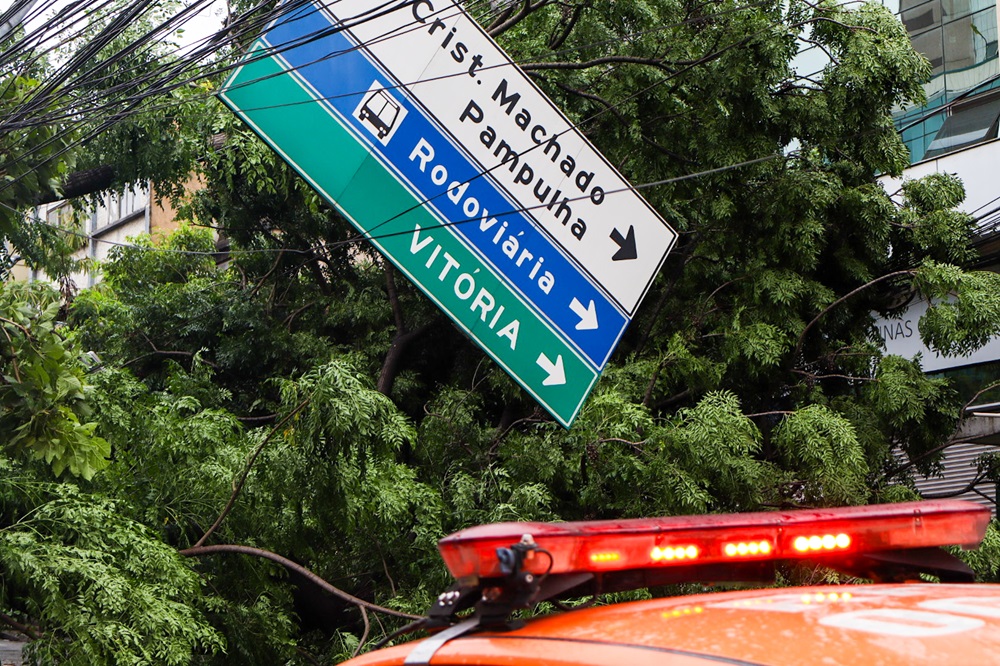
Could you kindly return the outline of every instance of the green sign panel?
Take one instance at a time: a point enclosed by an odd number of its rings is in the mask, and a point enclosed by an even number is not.
[[[388,163],[381,161],[372,150],[371,139],[333,105],[319,99],[299,77],[287,70],[279,59],[254,50],[226,85],[220,98],[330,202],[339,208],[368,239],[564,426],[573,422],[599,373],[526,304],[525,300],[497,276],[443,221]]]

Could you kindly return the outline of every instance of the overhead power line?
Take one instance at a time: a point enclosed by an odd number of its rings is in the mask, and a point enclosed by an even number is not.
[[[98,110],[108,110],[109,114],[103,122],[96,122],[92,115],[97,100],[92,100],[89,112],[74,123],[69,123],[65,131],[53,137],[48,143],[49,145],[61,140],[71,132],[81,127],[90,126],[91,130],[75,142],[53,155],[49,159],[56,159],[67,151],[72,149],[132,114],[139,111],[141,103],[149,98],[162,95],[195,80],[217,75],[229,69],[234,65],[227,65],[213,69],[206,73],[202,72],[185,80],[180,76],[196,57],[190,56],[185,59],[166,66],[146,76],[146,80],[158,74],[158,85],[152,85],[139,93],[116,101],[113,112],[105,107],[97,106]],[[334,29],[339,30],[371,19],[382,14],[367,12],[368,15],[353,19],[345,25]],[[253,29],[259,30],[261,25],[274,19],[274,13],[255,18]],[[304,0],[296,0],[281,6],[281,11],[289,12],[304,4]],[[243,28],[232,24],[227,31],[230,40],[236,39],[235,35],[243,34]],[[713,16],[707,15],[693,19],[688,19],[674,25],[683,25],[713,19]],[[745,11],[753,7],[762,6],[768,3],[762,2],[754,5],[726,10],[719,15],[740,11]],[[282,44],[274,47],[277,53],[297,44]],[[598,117],[604,113],[614,110],[614,107],[597,112],[587,120]],[[416,24],[412,26],[405,25],[400,29],[413,29],[423,27]],[[378,7],[399,8],[390,2]],[[781,24],[778,22],[759,32],[763,32]],[[246,20],[253,11],[244,14],[242,20]],[[0,185],[0,191],[12,184]],[[309,40],[323,35],[309,35]],[[587,48],[586,44],[574,48]],[[206,39],[206,43],[211,42],[213,37]],[[661,26],[665,30],[671,26]],[[27,158],[31,155],[25,155],[21,158]],[[191,52],[197,55],[198,50]],[[125,109],[120,108],[124,103]],[[43,145],[39,149],[49,146]]]
[[[210,68],[208,74],[200,70],[186,79],[181,77],[187,70],[198,65],[209,54],[208,45],[213,49],[238,43],[245,35],[254,34],[277,16],[276,12],[263,12],[256,16],[253,9],[233,22],[226,28],[205,39],[202,46],[188,50],[184,57],[164,64],[144,76],[143,83],[151,82],[149,86],[138,94],[127,96],[118,101],[125,104],[124,110],[99,107],[108,114],[95,124],[93,118],[81,118],[75,122],[75,128],[89,126],[91,130],[73,144],[62,150],[69,150],[139,110],[145,100],[164,94],[190,82],[223,73],[234,65],[230,64]],[[721,54],[781,25],[780,20],[711,54],[678,71],[667,75],[611,106],[601,110],[564,131],[573,131],[579,126],[615,109],[619,106],[669,80],[716,58]],[[140,53],[140,47],[153,48],[157,39],[183,22],[175,16],[112,56],[112,63],[122,59],[127,55]],[[691,174],[644,184],[629,189],[640,189],[689,179],[775,159],[784,155],[776,154]],[[102,65],[92,67],[73,81],[78,90],[82,83],[106,81],[108,65],[106,60]],[[398,8],[400,4],[389,1],[350,20],[360,22],[372,20]],[[105,44],[112,37],[123,33],[122,22],[118,21],[100,33]],[[305,0],[296,0],[281,6],[280,12],[290,12],[303,5]],[[336,26],[332,29],[309,35],[304,39],[317,39],[342,29],[346,26]],[[134,11],[149,4],[149,0],[133,0],[128,6]],[[301,42],[275,45],[272,53],[295,47]],[[397,29],[421,29],[420,25],[412,22]],[[508,211],[507,215],[530,211],[531,207]],[[769,4],[762,2],[755,5],[737,8],[744,11],[750,8]],[[200,0],[186,9],[196,8],[208,0]],[[58,90],[66,96],[69,85]],[[375,226],[373,232],[390,220]],[[712,16],[705,16],[697,20],[709,20]],[[417,202],[416,208],[429,201]],[[118,88],[111,87],[111,92],[118,92]],[[690,24],[690,20],[675,25]],[[488,170],[474,177],[482,177]],[[378,39],[389,38],[390,33]],[[357,23],[347,23],[348,28]],[[736,8],[725,12],[736,12]],[[79,58],[74,62],[85,62]]]
[[[329,242],[307,248],[270,248],[216,251],[190,251],[139,245],[106,239],[53,224],[32,213],[25,213],[0,202],[1,206],[23,216],[32,223],[39,224],[65,234],[117,247],[175,254],[206,255],[217,255],[221,253],[238,254],[272,253],[281,252],[307,253],[327,248],[333,248],[354,244],[367,240],[380,240],[414,233],[410,231],[402,231],[379,234],[366,233],[357,235],[341,241]],[[776,153],[702,171],[616,189],[607,190],[607,195],[636,190],[640,190],[707,176],[780,159],[786,159],[791,156],[782,153]],[[479,222],[480,218],[465,218],[441,223],[427,228],[431,230]],[[490,215],[501,218],[526,212],[545,206],[541,204],[536,206],[520,207],[495,213]],[[419,204],[377,224],[374,228],[381,227],[423,204]],[[590,195],[582,195],[566,199],[571,202],[585,199]]]

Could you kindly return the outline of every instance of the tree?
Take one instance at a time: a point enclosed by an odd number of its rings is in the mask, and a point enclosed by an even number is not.
[[[113,461],[87,486],[141,533],[185,554],[207,583],[199,591],[188,585],[184,567],[171,574],[174,597],[198,638],[176,648],[206,663],[302,663],[347,656],[400,618],[373,625],[367,604],[390,605],[397,615],[422,611],[446,581],[433,547],[440,535],[471,524],[498,520],[595,518],[892,501],[915,496],[907,475],[931,469],[961,419],[961,403],[946,380],[928,378],[914,361],[883,355],[871,314],[895,312],[911,292],[941,298],[921,324],[924,338],[939,349],[970,350],[1000,330],[997,275],[966,271],[972,222],[956,211],[962,185],[945,175],[911,182],[893,199],[876,183],[876,174],[899,174],[907,157],[888,114],[902,100],[919,99],[929,63],[914,53],[899,22],[880,6],[849,9],[831,4],[595,0],[587,3],[510,3],[477,16],[680,233],[680,240],[574,427],[563,430],[367,245],[276,156],[221,108],[185,99],[174,121],[186,147],[197,143],[188,132],[226,136],[198,165],[205,184],[184,212],[191,223],[159,249],[145,239],[112,253],[103,284],[78,296],[66,314],[76,341],[100,356],[103,368],[84,377],[97,434],[112,445]],[[791,66],[799,34],[831,56],[821,76],[804,76]],[[154,149],[120,173],[174,171],[195,152],[173,148],[163,156]],[[21,589],[0,603],[20,609],[13,621],[57,624]],[[218,272],[203,253],[214,249],[207,223],[231,239],[230,269]],[[79,158],[84,165],[116,158],[114,131]],[[980,571],[996,575],[995,532],[975,563]],[[352,596],[323,596],[335,581]],[[131,131],[155,120],[137,116]]]
[[[83,489],[72,478],[90,479],[109,464],[110,445],[95,433],[93,413],[94,386],[87,381],[83,355],[73,335],[54,321],[61,306],[60,295],[45,284],[0,284],[0,333],[8,344],[0,350],[0,430],[6,434],[0,456],[0,622],[32,639],[29,657],[44,663],[77,664],[114,663],[188,664],[192,651],[221,651],[222,639],[205,619],[197,574],[147,527],[122,515],[115,500]]]
[[[92,416],[87,394],[92,391],[85,381],[82,354],[67,331],[59,329],[56,319],[61,306],[59,294],[45,284],[0,284],[0,334],[7,344],[0,353],[0,428],[6,435],[2,452],[47,462],[57,477],[65,470],[88,479],[107,466],[110,447],[107,441],[95,435],[96,422],[87,420]]]

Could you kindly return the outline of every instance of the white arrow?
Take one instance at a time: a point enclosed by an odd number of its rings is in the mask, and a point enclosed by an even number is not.
[[[598,322],[595,304],[593,300],[589,301],[589,306],[585,307],[578,299],[574,297],[570,305],[574,313],[581,318],[581,321],[575,326],[576,330],[593,330],[598,328]]]
[[[544,371],[548,373],[548,377],[543,382],[544,386],[562,385],[566,383],[563,359],[559,354],[555,362],[549,360],[544,353],[541,352],[536,362]]]

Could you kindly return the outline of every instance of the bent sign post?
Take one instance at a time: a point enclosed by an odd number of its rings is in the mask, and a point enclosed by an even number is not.
[[[528,113],[516,110],[522,99],[542,109],[540,101],[510,87],[524,77],[480,30],[492,49],[472,53],[466,71],[464,63],[470,47],[464,42],[442,44],[435,33],[459,28],[444,21],[462,17],[464,30],[477,25],[454,4],[441,14],[426,0],[370,17],[366,0],[338,0],[335,15],[313,3],[291,9],[269,27],[225,85],[219,97],[363,233],[389,259],[561,423],[568,427],[577,415],[676,236],[632,191],[628,203],[618,207],[622,180],[535,88],[522,87],[540,97],[563,124],[543,112],[523,134],[548,140],[527,147],[499,134],[500,121],[487,114],[488,104],[446,89],[425,87],[430,81],[449,81],[459,89],[484,86],[487,63],[496,61],[495,112],[520,126]],[[436,37],[422,59],[410,39],[419,32]],[[440,52],[444,46],[462,77],[441,73]],[[629,220],[628,228],[593,210]],[[475,127],[479,137],[472,141],[462,126]],[[451,95],[452,108],[446,109],[439,96]],[[608,271],[615,265],[626,266],[619,275]]]

